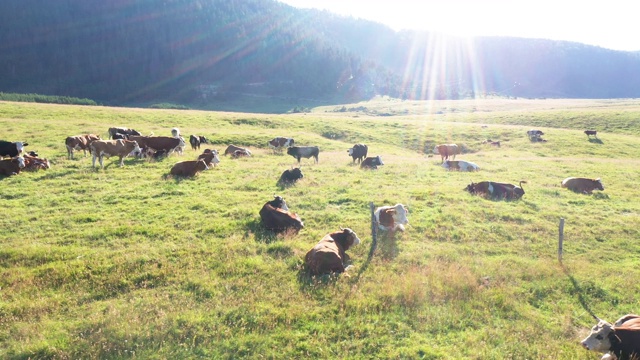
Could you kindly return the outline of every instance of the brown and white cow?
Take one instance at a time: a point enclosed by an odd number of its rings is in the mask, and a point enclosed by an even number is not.
[[[184,161],[176,163],[170,170],[170,174],[174,176],[191,177],[195,177],[199,172],[210,169],[207,165],[204,160],[187,160],[189,161]]]
[[[320,275],[330,273],[341,273],[348,269],[347,263],[349,262],[349,257],[345,252],[350,248],[359,244],[360,240],[355,232],[348,228],[340,228],[340,231],[335,232],[325,235],[313,248],[309,250],[305,256],[305,264],[308,271],[313,275]]]
[[[274,199],[264,204],[259,213],[264,227],[269,230],[278,233],[287,231],[288,232],[292,232],[296,234],[304,227],[304,225],[301,219],[297,214],[290,212],[283,198],[279,196],[275,196]]]
[[[319,148],[316,146],[290,146],[287,150],[287,154],[292,156],[297,159],[297,162],[300,163],[301,158],[309,158],[313,157],[315,159],[315,163],[318,163]]]
[[[602,183],[600,178],[594,179],[584,178],[570,177],[563,180],[561,184],[562,188],[567,188],[575,192],[586,194],[591,194],[595,190],[604,191],[604,187]]]
[[[446,169],[450,170],[465,171],[477,171],[479,170],[479,166],[474,163],[461,160],[445,160],[443,164],[441,165]]]
[[[527,181],[520,181],[519,186],[506,183],[501,183],[489,181],[482,181],[482,182],[470,184],[464,189],[472,194],[479,194],[485,197],[497,199],[505,199],[514,200],[519,199],[525,194],[524,190],[521,185]]]
[[[235,150],[233,154],[232,153],[231,158],[236,159],[242,157],[249,157],[251,156],[249,152],[246,150]]]
[[[225,149],[224,155],[234,155],[237,150],[242,151],[246,153],[248,155],[246,156],[251,156],[253,154],[248,149],[236,146],[232,144]]]
[[[197,160],[204,160],[207,165],[209,168],[217,166],[217,165],[220,161],[218,155],[218,150],[206,149],[198,156]]]
[[[120,160],[120,167],[124,166],[123,159],[127,156],[142,152],[136,141],[128,140],[96,140],[91,143],[90,147],[92,155],[92,166],[95,167],[96,159],[99,159],[100,166],[104,170],[103,159],[105,157],[118,156]]]
[[[21,170],[25,167],[25,162],[24,158],[20,156],[21,157],[15,157],[10,159],[0,160],[0,175],[8,176],[15,175],[19,174]]]
[[[616,359],[620,360],[627,359],[640,359],[640,316],[632,314],[628,314],[617,320],[613,325],[599,318],[599,322],[592,328],[591,332],[586,338],[581,341],[581,345],[587,350],[605,353],[602,359]]]
[[[441,145],[436,145],[434,148],[434,154],[440,154],[442,161],[443,162],[451,157],[453,161],[454,160],[456,155],[461,153],[460,151],[460,147],[456,144],[439,144]]]
[[[276,137],[268,142],[268,146],[274,150],[278,150],[280,151],[284,148],[295,145],[294,144],[294,139],[292,138],[280,137]]]
[[[93,134],[82,134],[84,135],[70,136],[65,139],[65,143],[68,153],[68,158],[74,159],[74,150],[83,150],[84,156],[85,156],[88,149],[91,155],[91,150],[89,146],[92,142],[96,140],[100,140],[100,136]]]
[[[32,171],[36,171],[41,169],[45,170],[50,168],[50,163],[47,158],[43,159],[31,154],[38,155],[33,152],[29,154],[24,154],[23,156],[25,164],[24,170]]]
[[[184,139],[180,137],[154,136],[137,136],[133,135],[129,136],[129,140],[137,142],[140,148],[146,149],[149,148],[155,151],[165,151],[168,155],[175,151],[180,152],[186,145]]]
[[[397,204],[393,206],[383,206],[376,209],[374,213],[375,220],[380,230],[389,231],[405,231],[404,225],[408,224],[408,220],[407,217],[408,213],[408,209],[402,204]]]

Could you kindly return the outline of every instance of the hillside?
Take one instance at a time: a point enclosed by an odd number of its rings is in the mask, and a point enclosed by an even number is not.
[[[29,141],[28,148],[51,160],[52,169],[1,178],[0,196],[5,216],[0,219],[0,252],[0,359],[267,358],[599,359],[601,354],[585,352],[578,343],[594,323],[586,308],[611,321],[626,313],[637,313],[640,271],[637,266],[640,244],[638,191],[640,131],[640,103],[630,100],[503,100],[417,102],[382,98],[375,101],[315,108],[310,113],[282,115],[96,107],[0,102],[0,123],[7,139]],[[106,170],[92,170],[90,158],[66,159],[65,136],[91,132],[105,135],[109,126],[127,126],[165,136],[175,126],[185,134],[207,135],[221,151],[229,143],[249,147],[255,156],[234,160],[224,156],[219,166],[192,179],[164,179],[174,162],[195,158],[196,150],[156,162],[128,158],[121,169],[114,158],[105,161]],[[355,266],[346,275],[309,278],[302,268],[304,254],[324,235],[341,227],[351,227],[364,242],[348,251]],[[294,165],[294,158],[268,150],[265,142],[276,136],[291,136],[300,144],[320,146],[320,163],[302,160],[303,179],[295,186],[283,188],[275,184],[282,171]],[[306,225],[298,235],[274,237],[262,228],[257,211],[276,194],[282,195]],[[376,249],[372,248],[369,202],[379,205],[407,204],[410,224],[406,232],[379,237]],[[526,179],[524,198],[517,201],[492,201],[463,191],[471,181],[490,180],[514,183]],[[446,172],[430,151],[435,143],[459,143],[466,152],[457,157],[478,163],[478,173]],[[380,155],[386,164],[375,171],[365,171],[353,165],[345,150],[357,142],[368,143],[371,155]],[[601,177],[606,190],[589,195],[577,194],[559,186],[566,176]],[[563,267],[557,260],[558,222],[566,219]],[[545,132],[546,143],[530,143],[525,132],[535,125]],[[583,135],[584,125],[598,129],[598,141]],[[500,149],[480,143],[487,138],[502,141]]]
[[[169,0],[121,1],[71,0],[45,2],[34,0],[6,0],[0,5],[0,91],[89,98],[104,104],[123,105],[145,105],[169,101],[203,109],[236,109],[244,107],[245,111],[264,111],[266,104],[275,103],[274,112],[284,112],[298,105],[306,107],[364,100],[380,95],[411,99],[451,99],[494,96],[536,98],[620,98],[640,96],[640,58],[637,53],[614,51],[570,42],[508,38],[478,38],[471,41],[417,32],[395,32],[378,23],[334,15],[323,11],[297,9],[273,0]]]

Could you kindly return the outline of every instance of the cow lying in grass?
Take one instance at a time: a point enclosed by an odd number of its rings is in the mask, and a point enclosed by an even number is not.
[[[348,269],[347,265],[349,258],[345,252],[350,248],[359,244],[360,240],[355,232],[348,228],[340,228],[340,231],[325,235],[312,249],[308,251],[305,257],[305,264],[308,271],[313,275],[320,275],[330,273],[341,273]]]
[[[600,179],[600,178],[595,179],[583,178],[570,177],[563,180],[561,184],[562,188],[567,188],[575,192],[586,194],[591,194],[595,190],[604,191],[604,187]]]
[[[204,160],[193,160],[189,161],[184,161],[176,163],[170,170],[170,174],[173,176],[192,177],[196,176],[199,172],[210,169],[207,165]]]
[[[279,196],[275,196],[274,199],[264,204],[259,213],[261,218],[262,223],[266,229],[279,233],[288,231],[296,234],[305,226],[297,214],[290,212],[283,198]]]
[[[628,314],[617,320],[613,325],[603,320],[599,320],[598,324],[593,327],[590,334],[586,338],[581,341],[581,345],[587,350],[601,352],[605,353],[601,360],[611,360],[640,359],[640,316],[632,314]]]
[[[11,159],[0,160],[0,175],[10,176],[19,174],[21,170],[25,167],[25,161],[23,157],[16,157]]]
[[[407,217],[408,213],[408,209],[402,204],[397,204],[394,206],[383,206],[376,209],[374,213],[375,220],[380,230],[389,231],[405,231],[404,225],[408,224],[408,220]]]
[[[519,186],[506,183],[500,183],[489,181],[484,181],[477,183],[471,183],[464,189],[472,194],[479,194],[488,198],[514,200],[519,199],[525,194],[524,190],[521,185],[527,181],[520,181]]]

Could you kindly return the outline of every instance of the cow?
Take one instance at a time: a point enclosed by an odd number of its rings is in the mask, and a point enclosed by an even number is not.
[[[593,135],[597,140],[597,131],[595,130],[585,130],[584,132],[588,137],[589,138]]]
[[[201,160],[191,160],[179,162],[177,163],[171,168],[170,173],[173,176],[192,177],[196,176],[199,172],[210,169],[202,158]]]
[[[239,151],[243,151],[248,155],[246,156],[251,156],[252,154],[248,149],[236,146],[232,144],[225,149],[224,155],[234,155],[236,151],[241,150]]]
[[[441,145],[436,145],[434,148],[434,154],[440,154],[443,164],[444,160],[446,160],[451,156],[452,156],[452,160],[454,160],[456,155],[461,153],[460,148],[455,144],[439,144]]]
[[[379,155],[375,157],[368,157],[361,162],[360,167],[360,168],[365,169],[377,169],[378,166],[380,166],[384,165]]]
[[[352,158],[354,164],[356,160],[356,158],[360,164],[363,160],[363,159],[367,157],[368,150],[368,146],[364,144],[354,144],[353,147],[347,150],[348,153]]]
[[[281,149],[286,147],[293,146],[294,144],[294,138],[276,137],[268,142],[267,145],[275,151],[277,150],[281,151]]]
[[[90,145],[92,157],[92,166],[95,168],[96,159],[99,159],[100,166],[104,170],[103,160],[104,156],[110,157],[113,156],[118,156],[120,160],[120,167],[124,166],[123,158],[133,153],[140,153],[141,149],[136,141],[128,140],[95,140]]]
[[[450,170],[467,171],[477,171],[479,170],[479,166],[474,163],[461,160],[447,160],[441,165],[446,169]]]
[[[464,189],[472,194],[480,194],[486,197],[497,199],[503,199],[516,200],[521,198],[526,193],[522,187],[522,184],[527,182],[521,180],[518,186],[506,183],[500,183],[489,181],[482,181],[482,182],[470,184]]]
[[[491,139],[487,139],[483,141],[482,144],[488,144],[493,146],[500,147],[500,141],[492,141]]]
[[[294,168],[292,169],[288,169],[284,171],[278,181],[278,184],[281,184],[286,185],[295,183],[298,180],[303,178],[304,177],[302,171],[298,168]]]
[[[119,133],[120,134],[131,136],[132,135],[139,136],[142,134],[141,133],[133,129],[120,127],[112,127],[108,129],[108,133],[109,133],[111,139],[115,139],[114,136]]]
[[[606,353],[601,359],[616,359],[620,360],[627,359],[640,359],[640,318],[638,315],[628,314],[617,320],[613,325],[604,320],[598,319],[598,323],[592,328],[591,332],[586,338],[581,341],[581,345],[587,350]]]
[[[129,135],[120,133],[117,133],[111,137],[111,139],[116,140],[129,140]]]
[[[586,194],[591,194],[595,190],[604,191],[604,187],[600,178],[595,179],[583,178],[570,177],[563,180],[561,184],[562,188],[567,188],[575,192]]]
[[[168,155],[175,151],[179,151],[179,148],[183,148],[186,144],[183,138],[179,137],[155,136],[140,136],[130,135],[129,138],[132,141],[136,141],[141,148],[150,148],[156,151],[164,150]]]
[[[527,133],[529,140],[534,141],[539,141],[541,140],[541,136],[545,134],[540,130],[534,129],[530,129],[532,130],[528,130]]]
[[[84,135],[70,136],[65,139],[65,144],[68,154],[68,158],[74,159],[74,150],[82,150],[85,157],[88,149],[91,155],[90,143],[96,140],[100,140],[100,136],[93,134],[82,134]]]
[[[189,140],[190,144],[193,150],[200,149],[201,144],[211,144],[211,142],[204,136],[195,135],[191,134]]]
[[[357,245],[361,242],[356,233],[348,228],[340,228],[340,230],[326,235],[311,249],[305,254],[305,264],[308,271],[313,275],[321,275],[331,273],[341,273],[348,269],[347,263],[349,262],[349,257],[345,252],[350,248]]]
[[[218,156],[218,152],[217,150],[205,149],[203,153],[198,156],[197,160],[204,160],[208,167],[215,167],[220,161]]]
[[[20,157],[15,157],[10,159],[0,160],[0,175],[8,176],[15,175],[19,174],[21,170],[25,167],[25,161],[23,157],[19,156]]]
[[[24,146],[29,144],[25,142],[12,142],[0,140],[0,160],[4,157],[8,157],[12,158],[17,156],[21,154],[24,150]]]
[[[315,163],[318,163],[319,148],[316,146],[290,146],[287,150],[287,154],[292,156],[297,159],[299,165],[301,158],[309,158],[313,157],[315,159]]]
[[[236,159],[242,157],[250,157],[250,153],[246,150],[242,149],[244,150],[235,150],[231,156],[232,158]]]
[[[405,229],[404,225],[408,224],[407,214],[408,216],[408,209],[402,204],[397,204],[393,206],[383,206],[376,209],[374,213],[375,220],[377,225],[380,230],[393,232],[396,231],[404,231]]]
[[[267,229],[276,233],[289,232],[296,234],[304,227],[304,225],[301,219],[297,214],[290,212],[283,198],[279,196],[275,196],[273,200],[265,203],[259,212],[263,226]]]
[[[41,169],[45,170],[50,168],[50,162],[46,158],[44,159],[39,158],[36,153],[32,151],[28,154],[23,155],[25,165],[24,170],[32,171],[36,171]],[[33,152],[36,156],[31,155]]]

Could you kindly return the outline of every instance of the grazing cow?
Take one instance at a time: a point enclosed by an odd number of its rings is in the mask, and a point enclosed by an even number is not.
[[[597,131],[595,130],[585,130],[584,132],[588,137],[589,138],[593,135],[597,140]]]
[[[206,161],[202,160],[192,160],[179,162],[174,165],[170,170],[170,174],[174,176],[192,177],[196,176],[198,172],[210,169],[205,162]]]
[[[587,194],[591,194],[595,190],[604,191],[604,187],[602,183],[600,178],[594,179],[582,178],[570,177],[563,180],[561,184],[562,188],[567,188],[575,192]]]
[[[356,160],[357,159],[359,163],[361,163],[363,159],[367,157],[368,149],[367,145],[363,144],[355,144],[353,147],[347,150],[348,153],[352,158],[354,164]]]
[[[92,165],[95,169],[96,158],[98,157],[101,168],[104,169],[103,160],[104,156],[110,157],[113,156],[118,156],[120,160],[120,167],[124,166],[123,158],[133,153],[140,153],[141,149],[136,141],[126,140],[96,140],[91,143],[90,146],[92,157]]]
[[[279,184],[291,184],[295,183],[299,179],[303,178],[303,174],[300,168],[294,168],[292,169],[288,169],[284,171],[278,181]]]
[[[281,149],[286,147],[293,146],[294,144],[294,138],[276,137],[268,142],[268,146],[274,150],[281,150]]]
[[[460,148],[455,144],[439,144],[441,145],[436,145],[434,148],[434,153],[436,154],[440,154],[442,161],[446,160],[451,156],[452,156],[452,160],[454,160],[456,155],[461,153]]]
[[[319,148],[316,146],[290,146],[287,150],[287,154],[292,156],[297,159],[298,163],[300,163],[301,158],[309,158],[314,157],[316,163],[318,163]]]
[[[132,141],[136,141],[141,148],[150,148],[156,151],[164,150],[168,155],[175,151],[179,151],[179,148],[183,148],[186,144],[183,138],[179,137],[153,136],[136,136],[130,135],[129,138]]]
[[[528,130],[527,133],[529,140],[534,141],[539,141],[541,136],[545,134],[541,131],[536,129],[530,129],[532,130]]]
[[[274,200],[265,203],[259,213],[261,218],[262,223],[266,229],[278,233],[287,231],[291,231],[296,234],[305,226],[297,214],[290,212],[283,198],[275,195]]]
[[[0,175],[8,176],[15,175],[19,174],[21,170],[25,167],[25,161],[23,157],[15,157],[10,159],[0,160]]]
[[[24,148],[29,143],[19,142],[11,142],[0,140],[0,160],[4,157],[8,157],[12,158],[17,156],[23,152]]]
[[[361,162],[360,168],[367,169],[377,169],[378,166],[380,166],[384,165],[379,155],[375,157],[368,157]]]
[[[348,269],[347,263],[349,262],[349,257],[345,252],[350,248],[359,244],[360,240],[355,232],[348,228],[340,228],[340,231],[335,232],[325,235],[305,256],[305,264],[308,271],[313,275],[320,275],[330,273],[341,273]]]
[[[24,170],[32,171],[36,171],[41,169],[45,170],[50,168],[50,162],[46,159],[37,158],[37,153],[36,156],[32,156],[31,153],[35,154],[33,151],[28,154],[23,155],[25,165]]]
[[[514,200],[519,199],[526,193],[521,185],[527,181],[520,181],[519,186],[511,184],[488,181],[483,181],[478,183],[472,183],[464,189],[472,194],[480,194],[486,197],[497,199],[505,199]]]
[[[640,359],[640,316],[630,314],[622,317],[612,325],[612,324],[598,318],[599,322],[592,329],[590,334],[586,338],[581,341],[581,345],[587,350],[606,353],[601,359],[616,359],[620,360],[627,359]]]
[[[193,150],[200,149],[201,144],[211,144],[211,142],[204,136],[194,135],[190,135],[190,144]]]
[[[74,150],[83,150],[84,155],[86,158],[86,152],[88,149],[91,155],[90,143],[96,140],[100,140],[99,135],[91,134],[82,134],[84,135],[70,136],[65,139],[65,143],[68,153],[68,158],[74,159]]]
[[[477,171],[479,170],[479,166],[474,163],[460,160],[457,161],[453,160],[447,160],[441,165],[446,169],[450,170],[467,171]]]
[[[206,164],[210,167],[215,167],[220,161],[218,156],[218,152],[217,150],[205,149],[203,153],[198,156],[198,160],[204,160]]]
[[[111,139],[115,139],[116,134],[121,134],[129,136],[133,135],[138,136],[142,135],[141,134],[141,133],[133,129],[120,127],[112,127],[108,129],[109,134]]]
[[[238,150],[243,151],[248,155],[246,156],[250,156],[252,155],[250,151],[248,149],[236,146],[232,144],[225,149],[224,155],[233,155]]]
[[[394,206],[383,206],[376,209],[374,213],[374,216],[379,229],[392,232],[397,230],[401,231],[405,231],[404,225],[408,223],[407,214],[408,216],[408,209],[402,204],[397,204]]]

